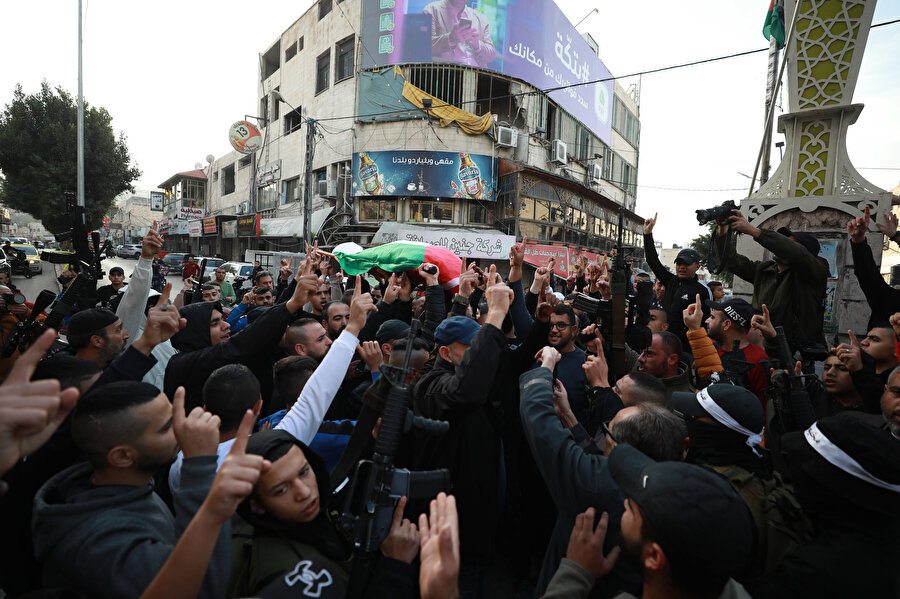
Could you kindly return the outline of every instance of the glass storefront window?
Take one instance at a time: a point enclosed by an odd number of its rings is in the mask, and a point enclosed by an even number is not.
[[[397,221],[397,199],[359,199],[359,217],[361,221]]]
[[[435,222],[442,223],[451,223],[453,216],[453,205],[452,201],[429,201],[413,200],[410,204],[410,214],[409,221],[431,223]]]
[[[473,224],[485,224],[489,222],[493,222],[493,216],[483,204],[472,202],[468,206],[467,222]]]

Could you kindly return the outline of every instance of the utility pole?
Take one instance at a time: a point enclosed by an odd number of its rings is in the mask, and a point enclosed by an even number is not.
[[[774,97],[776,89],[776,79],[778,75],[778,63],[779,53],[778,44],[774,36],[770,35],[769,44],[766,93],[764,119],[765,126],[763,150],[762,163],[760,175],[760,185],[764,184],[768,180],[770,169],[770,150],[773,128],[773,122],[769,117],[769,113],[771,106],[774,102]],[[783,7],[783,0],[778,0],[777,4]]]
[[[78,88],[77,113],[77,205],[84,209],[85,204],[84,189],[84,117],[83,94],[83,52],[82,1],[78,0]],[[82,212],[82,219],[85,217]]]
[[[304,177],[305,181],[304,200],[303,229],[304,239],[308,244],[312,245],[313,241],[313,235],[311,229],[312,183],[313,185],[313,160],[315,151],[316,121],[308,117],[306,121],[307,127],[305,163],[305,170]]]

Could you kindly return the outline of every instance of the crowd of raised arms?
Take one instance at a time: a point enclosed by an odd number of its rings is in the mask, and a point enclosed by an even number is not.
[[[347,277],[335,257],[312,246],[295,269],[284,259],[275,273],[256,268],[249,291],[227,282],[221,268],[205,282],[199,269],[191,267],[177,295],[155,267],[166,240],[151,229],[127,286],[122,269],[109,269],[110,287],[98,293],[99,306],[69,315],[60,341],[51,329],[0,363],[0,547],[0,584],[7,597],[212,598],[239,597],[574,597],[715,598],[900,597],[900,291],[883,282],[869,243],[879,233],[896,240],[897,217],[870,218],[868,210],[846,224],[854,268],[838,284],[863,291],[857,320],[868,318],[867,330],[847,331],[847,342],[827,341],[823,331],[829,266],[810,232],[758,229],[736,209],[711,237],[710,258],[750,286],[746,298],[726,295],[722,284],[698,279],[700,255],[688,247],[669,266],[661,263],[652,238],[656,216],[643,224],[648,272],[582,259],[567,278],[555,275],[554,264],[524,267],[527,240],[512,247],[508,260],[479,267],[462,259],[460,272],[444,278],[433,263],[396,274],[375,268],[365,277]],[[31,312],[5,276],[0,295],[0,327],[5,338]],[[754,262],[735,250],[732,233],[750,236],[773,258]],[[67,287],[76,273],[66,270],[58,280]]]

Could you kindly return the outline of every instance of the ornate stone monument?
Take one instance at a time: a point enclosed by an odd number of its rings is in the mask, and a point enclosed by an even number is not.
[[[869,311],[854,274],[846,223],[870,206],[872,215],[879,219],[891,207],[891,194],[866,181],[853,166],[846,150],[846,131],[858,118],[864,105],[851,103],[876,3],[872,0],[786,0],[785,5],[785,24],[793,22],[797,10],[795,30],[786,43],[787,77],[790,112],[779,117],[777,130],[785,135],[785,156],[769,179],[755,194],[741,202],[741,210],[754,226],[775,230],[783,226],[813,233],[822,245],[821,255],[829,261],[832,274],[828,282],[825,317],[826,339],[831,342],[835,333],[846,335],[846,331],[865,332]],[[771,254],[749,237],[739,236],[738,252],[754,260],[770,258]],[[882,251],[882,235],[876,231],[868,239],[879,264]],[[735,293],[749,297],[752,293],[751,285],[735,277]]]

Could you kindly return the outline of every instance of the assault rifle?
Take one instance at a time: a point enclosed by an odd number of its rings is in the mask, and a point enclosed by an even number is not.
[[[414,372],[409,365],[420,323],[416,318],[412,320],[402,367],[382,366],[382,376],[389,376],[391,386],[385,406],[372,459],[360,459],[350,480],[346,503],[341,516],[341,526],[353,541],[357,549],[367,553],[377,551],[383,541],[389,534],[397,501],[404,495],[410,501],[434,498],[439,492],[450,490],[450,475],[447,469],[419,472],[414,472],[394,466],[393,462],[403,433],[408,431],[414,426],[436,434],[447,433],[449,423],[414,416],[408,407],[409,387],[408,381]]]

